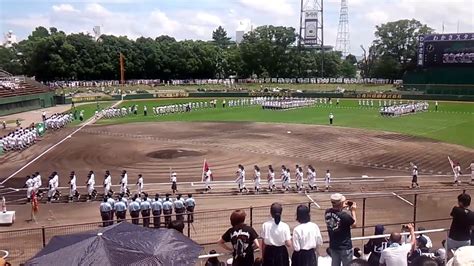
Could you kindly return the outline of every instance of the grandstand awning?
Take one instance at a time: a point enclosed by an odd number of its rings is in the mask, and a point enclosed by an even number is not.
[[[128,223],[124,222],[98,230],[75,234],[53,237],[45,248],[24,264],[27,265],[195,265],[197,259],[203,248],[199,245],[181,233],[173,229],[154,229],[146,228]]]

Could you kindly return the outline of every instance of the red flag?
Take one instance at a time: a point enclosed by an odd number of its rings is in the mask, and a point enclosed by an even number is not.
[[[32,191],[31,197],[32,199],[32,210],[35,214],[36,213],[39,211],[39,205],[37,197],[35,191]]]
[[[213,177],[212,172],[213,171],[209,171],[211,169],[209,167],[207,161],[205,158],[203,165],[202,180],[203,181],[204,181],[204,177],[208,171],[210,172],[210,180],[213,181]]]

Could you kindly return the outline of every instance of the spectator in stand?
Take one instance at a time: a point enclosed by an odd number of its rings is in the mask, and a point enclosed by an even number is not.
[[[443,240],[441,243],[441,248],[438,249],[435,253],[435,259],[438,263],[440,265],[444,265],[446,258],[446,250],[445,248],[446,244],[446,240]]]
[[[370,239],[364,246],[364,254],[370,254],[368,260],[369,265],[372,266],[379,266],[379,263],[381,252],[387,247],[388,241],[385,237],[381,237],[381,238]],[[385,230],[384,226],[379,224],[375,226],[375,230],[374,235],[383,235]]]
[[[264,266],[285,266],[289,265],[289,257],[287,247],[291,249],[291,233],[288,224],[281,221],[282,207],[280,203],[273,203],[270,208],[270,212],[272,219],[262,224],[261,241],[261,249]]]
[[[389,241],[389,246],[382,251],[379,263],[382,266],[407,266],[408,264],[407,257],[409,253],[415,249],[416,241],[413,224],[409,224],[405,226],[403,226],[408,228],[410,232],[411,239],[411,243],[402,244],[402,239],[401,234],[397,232],[393,232],[390,236]]]
[[[220,261],[219,261],[218,257],[213,257],[211,258],[210,258],[206,261],[205,266],[225,266],[225,263]],[[209,255],[212,255],[218,253],[214,250],[211,250],[209,253]]]
[[[308,207],[304,205],[299,205],[297,208],[296,219],[300,224],[294,228],[293,233],[293,245],[294,251],[292,257],[292,266],[306,266],[317,265],[318,260],[317,255],[319,247],[322,246],[323,242],[321,234],[318,226],[314,223],[310,222],[310,211]]]
[[[231,227],[222,236],[218,243],[223,249],[233,252],[232,265],[235,266],[244,266],[253,265],[254,261],[254,248],[259,248],[258,235],[254,229],[243,222],[245,222],[246,214],[244,210],[235,210],[230,217]],[[232,248],[226,245],[227,242],[231,242]]]
[[[456,250],[455,254],[454,252],[454,257],[445,265],[447,266],[470,266],[474,265],[474,246],[465,246]]]
[[[458,196],[458,206],[453,207],[450,215],[453,217],[447,241],[447,251],[450,252],[464,246],[468,246],[471,244],[470,235],[470,230],[474,223],[474,213],[469,210],[468,208],[471,202],[471,198],[469,194],[463,193]]]
[[[434,253],[431,253],[431,250],[427,247],[428,241],[426,237],[426,236],[421,235],[416,239],[416,243],[417,247],[410,255],[408,259],[409,263],[412,264],[414,260],[421,256],[434,257]]]
[[[355,259],[351,261],[346,265],[348,266],[369,266],[370,264],[369,265],[368,261],[358,258],[356,259]]]
[[[331,250],[332,266],[340,266],[341,262],[345,266],[353,259],[353,253],[351,237],[351,228],[356,227],[357,220],[356,217],[356,202],[346,201],[347,200],[342,194],[336,193],[331,195],[332,208],[327,209],[325,213],[325,221],[327,226],[330,243],[329,245]]]
[[[418,256],[411,264],[411,266],[435,266],[444,265],[444,261],[443,264],[439,264],[437,261],[432,258],[425,256]]]

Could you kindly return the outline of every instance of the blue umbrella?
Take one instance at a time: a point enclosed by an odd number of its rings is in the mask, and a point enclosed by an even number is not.
[[[24,264],[27,265],[99,265],[103,266],[108,265],[164,265],[168,266],[195,265],[197,259],[203,248],[195,242],[174,229],[150,229],[124,222],[112,226],[89,232],[53,237],[46,247]]]

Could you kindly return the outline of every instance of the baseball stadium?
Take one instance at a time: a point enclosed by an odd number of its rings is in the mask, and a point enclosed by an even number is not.
[[[75,70],[75,79],[47,72],[48,66],[25,68],[21,74],[9,69],[0,71],[0,195],[3,204],[0,214],[0,255],[12,265],[205,265],[212,257],[225,262],[234,255],[217,242],[231,226],[229,217],[236,210],[246,211],[245,222],[260,235],[263,224],[272,218],[270,206],[276,202],[282,205],[281,219],[292,229],[298,225],[297,207],[304,204],[310,212],[311,221],[319,226],[323,240],[318,256],[329,256],[325,250],[330,247],[330,236],[325,212],[334,206],[335,195],[346,199],[357,226],[351,229],[352,246],[360,251],[374,234],[374,226],[383,225],[386,235],[412,223],[416,234],[429,236],[433,251],[443,247],[442,241],[449,238],[449,229],[453,220],[450,213],[460,194],[474,194],[474,62],[472,57],[474,34],[438,34],[430,32],[415,37],[413,68],[408,68],[397,78],[362,74],[366,59],[352,65],[362,69],[352,76],[330,72],[330,64],[321,72],[315,58],[314,71],[296,71],[292,78],[277,78],[240,74],[253,72],[240,69],[239,75],[209,76],[189,72],[188,78],[163,72],[155,77],[130,70],[135,56],[116,48],[112,75],[108,76],[98,70],[87,78]],[[141,208],[138,218],[132,217],[128,205],[141,198],[141,202],[170,201],[171,211],[157,216]],[[307,47],[302,34],[308,26],[302,22],[299,45],[288,48],[290,54],[301,45],[308,55],[325,53],[325,46],[307,33]],[[156,243],[144,236],[165,234],[172,221],[181,221],[183,235],[172,235],[174,243]],[[135,245],[142,241],[164,252],[151,254],[144,247],[125,259],[112,252],[127,253],[127,241]],[[125,220],[118,223],[118,214],[102,208],[109,201],[126,201]],[[192,209],[176,211],[177,196],[193,200]],[[84,246],[85,238],[95,239],[103,236],[105,244]],[[252,49],[247,33],[236,49]],[[328,56],[337,53],[337,59],[342,66],[341,51],[327,47]],[[103,245],[121,245],[112,251],[98,254]],[[101,41],[93,40],[94,45],[110,45],[107,35]],[[72,251],[93,259],[73,258]],[[129,233],[129,240],[116,240],[125,233]],[[255,258],[262,257],[261,249],[255,249]],[[312,24],[313,18],[302,15],[302,19]],[[60,38],[51,31],[49,38]],[[64,39],[73,43],[74,36]],[[108,231],[117,235],[106,237]],[[35,64],[28,59],[23,64]],[[142,232],[143,238],[134,238]]]

